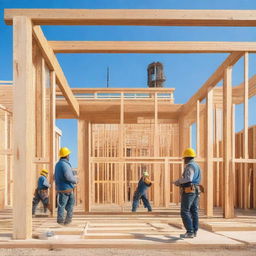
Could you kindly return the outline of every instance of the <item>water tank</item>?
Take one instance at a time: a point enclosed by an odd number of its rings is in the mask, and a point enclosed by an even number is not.
[[[149,64],[147,69],[148,75],[148,87],[152,88],[153,87],[164,87],[164,83],[166,79],[165,78],[163,68],[163,64],[159,62],[154,62],[150,64]]]

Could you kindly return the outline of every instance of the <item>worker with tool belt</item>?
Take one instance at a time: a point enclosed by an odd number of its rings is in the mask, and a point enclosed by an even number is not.
[[[199,222],[198,215],[198,208],[199,200],[201,175],[201,171],[199,165],[193,160],[196,156],[195,152],[192,148],[188,148],[183,152],[183,157],[185,165],[184,171],[182,177],[174,182],[175,185],[180,187],[181,191],[181,216],[182,220],[187,232],[179,237],[183,238],[192,238],[196,237],[198,229]]]
[[[147,208],[150,213],[152,210],[152,208],[149,201],[147,197],[147,190],[152,184],[151,179],[150,181],[148,172],[144,171],[143,174],[138,183],[138,186],[135,192],[134,192],[132,208],[132,212],[135,212],[139,205],[139,200],[142,199],[143,204],[145,208]]]
[[[57,205],[58,209],[57,213],[57,223],[66,225],[72,222],[73,213],[73,209],[75,202],[74,192],[73,192],[75,184],[77,183],[77,180],[73,173],[71,165],[69,161],[69,157],[71,152],[68,148],[64,147],[60,149],[59,153],[60,159],[56,165],[55,168],[55,172],[54,176],[56,185],[57,197]],[[64,216],[64,209],[67,213],[65,218]]]
[[[49,195],[48,190],[51,186],[48,181],[47,179],[48,175],[48,170],[44,169],[42,169],[40,173],[40,177],[38,178],[38,182],[36,190],[35,188],[34,196],[32,204],[32,215],[35,215],[36,208],[40,201],[42,201],[44,209],[44,213],[46,213],[47,209],[49,206]]]

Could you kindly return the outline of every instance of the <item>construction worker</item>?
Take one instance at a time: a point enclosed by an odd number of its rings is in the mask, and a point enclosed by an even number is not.
[[[37,187],[35,191],[33,200],[32,205],[32,215],[35,215],[36,208],[40,201],[42,201],[44,209],[44,213],[46,213],[49,206],[49,195],[48,190],[51,186],[48,181],[47,179],[48,175],[48,170],[44,169],[42,169],[40,173],[40,177],[38,179]]]
[[[152,210],[152,208],[149,201],[147,197],[147,190],[152,184],[151,180],[149,178],[149,173],[146,171],[144,171],[142,176],[139,181],[138,184],[136,191],[134,192],[132,208],[132,212],[136,212],[137,208],[138,208],[140,199],[142,199],[142,201],[145,209],[146,207],[150,213]]]
[[[74,191],[74,187],[77,182],[77,180],[73,173],[71,165],[69,161],[70,156],[71,152],[67,147],[60,148],[59,155],[60,159],[59,160],[55,167],[55,171],[54,176],[56,185],[57,197],[57,208],[58,206],[57,215],[57,223],[66,225],[72,223],[73,209],[75,202]],[[64,210],[66,210],[66,218],[65,215]]]
[[[191,148],[187,148],[183,153],[184,165],[185,163],[184,171],[181,178],[175,181],[174,184],[180,187],[181,191],[181,210],[180,212],[182,220],[186,230],[185,234],[180,235],[181,238],[192,238],[196,237],[199,223],[198,212],[199,197],[200,189],[199,185],[201,180],[201,171],[199,165],[193,160],[196,156],[195,151]]]

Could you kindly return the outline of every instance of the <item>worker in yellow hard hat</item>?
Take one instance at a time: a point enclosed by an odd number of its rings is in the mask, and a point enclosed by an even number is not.
[[[135,190],[133,198],[132,211],[132,212],[136,212],[137,208],[138,208],[140,199],[142,200],[144,207],[148,209],[149,212],[153,211],[147,196],[147,192],[148,188],[152,185],[152,183],[149,177],[149,173],[145,170],[145,166],[143,169],[144,169],[143,174],[138,183],[137,189]]]
[[[200,189],[199,185],[201,180],[201,171],[200,166],[196,163],[194,159],[196,156],[195,150],[191,148],[187,148],[183,153],[183,157],[185,166],[183,172],[182,177],[173,183],[181,188],[181,217],[184,225],[186,229],[186,233],[179,236],[182,238],[193,238],[197,236],[198,227],[199,223],[198,212],[199,197]]]
[[[32,205],[32,215],[35,215],[36,209],[40,201],[42,201],[44,209],[45,214],[46,213],[49,206],[49,195],[48,190],[51,186],[48,181],[47,176],[48,178],[48,170],[44,169],[43,168],[40,172],[40,177],[38,178],[37,187],[35,191],[33,200]]]
[[[59,156],[60,158],[58,162],[55,167],[55,171],[54,175],[56,187],[57,195],[57,205],[58,209],[57,213],[57,223],[66,225],[72,222],[73,213],[73,209],[75,202],[74,191],[74,187],[77,182],[77,178],[75,177],[69,160],[71,152],[67,147],[62,147],[59,152]],[[66,217],[64,216],[66,209]]]

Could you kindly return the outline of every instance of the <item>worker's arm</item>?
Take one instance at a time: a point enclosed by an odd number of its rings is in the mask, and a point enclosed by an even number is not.
[[[192,168],[189,164],[185,169],[183,176],[183,177],[175,181],[174,184],[177,186],[179,186],[186,183],[192,182],[194,175],[194,171],[193,166]]]
[[[74,177],[73,172],[71,168],[71,167],[66,164],[64,164],[63,167],[63,171],[65,179],[69,182],[75,184],[77,183],[77,180],[75,176]]]
[[[151,180],[149,178],[145,178],[144,181],[146,185],[150,187],[152,184]]]
[[[51,186],[46,177],[43,182],[43,186],[50,188]]]

